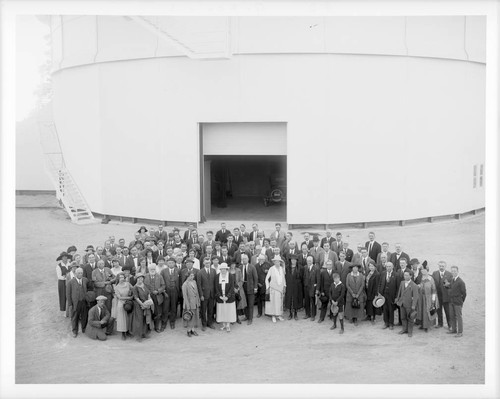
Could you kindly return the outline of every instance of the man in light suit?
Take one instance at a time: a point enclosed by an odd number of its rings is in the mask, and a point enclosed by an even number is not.
[[[72,308],[71,319],[73,337],[76,338],[78,334],[78,326],[80,321],[81,325],[82,333],[84,333],[87,325],[88,309],[86,299],[88,279],[83,276],[83,268],[77,268],[75,272],[75,277],[66,282],[66,292],[67,304]]]
[[[433,272],[432,276],[435,282],[438,300],[440,306],[437,310],[438,324],[434,327],[439,328],[443,327],[443,309],[444,311],[448,329],[451,330],[451,323],[449,313],[449,302],[448,289],[445,288],[445,286],[451,283],[453,277],[451,272],[446,269],[447,264],[443,261],[439,261],[438,266],[439,270]]]
[[[275,231],[270,235],[271,240],[276,240],[276,244],[280,249],[285,238],[285,234],[281,229],[281,224],[279,223],[275,223]]]
[[[113,327],[113,323],[110,319],[110,313],[105,304],[107,298],[104,296],[99,296],[96,298],[97,304],[90,309],[88,313],[88,326],[86,334],[89,338],[104,341],[107,339],[107,335],[111,335]]]
[[[375,242],[375,233],[370,231],[369,235],[369,239],[370,240],[365,243],[365,247],[366,247],[368,252],[368,256],[375,261],[377,260],[378,256],[378,254],[382,251],[381,246],[376,240]]]
[[[309,254],[313,257],[314,263],[314,264],[319,266],[320,258],[320,253],[324,252],[323,248],[320,247],[319,242],[319,238],[316,236],[314,236],[313,241],[314,246],[310,249]]]
[[[216,232],[215,241],[218,241],[222,244],[220,245],[226,244],[227,240],[227,236],[231,233],[227,230],[226,225],[226,223],[222,222],[224,223],[221,223],[221,228],[220,230]]]
[[[214,329],[213,323],[215,290],[215,280],[216,274],[215,270],[211,268],[211,258],[206,258],[203,260],[204,266],[197,274],[196,278],[199,294],[200,292],[201,308],[202,331],[206,331],[206,327]]]
[[[323,249],[324,251],[319,254],[319,264],[321,268],[323,268],[329,259],[332,263],[333,266],[338,260],[338,257],[336,253],[330,249],[330,244],[326,241],[323,245]]]
[[[402,324],[403,327],[399,334],[403,334],[408,333],[408,337],[412,337],[413,328],[416,315],[416,308],[418,300],[418,287],[411,279],[410,272],[406,271],[404,273],[404,280],[400,284],[396,300],[396,304],[400,307]]]
[[[162,315],[162,311],[164,299],[165,283],[163,277],[157,273],[157,265],[153,263],[148,266],[149,273],[145,276],[144,280],[144,284],[150,292],[151,299],[153,300],[154,306],[153,318],[155,331],[158,333],[160,332],[160,327]]]
[[[316,308],[315,297],[317,288],[320,280],[320,276],[319,267],[314,264],[314,258],[310,255],[307,259],[307,263],[303,270],[304,297],[305,313],[304,319],[311,317],[311,321],[315,321],[316,312]]]
[[[449,307],[451,326],[451,330],[446,333],[456,334],[456,337],[462,337],[463,333],[462,309],[466,296],[466,287],[464,281],[459,276],[459,270],[457,266],[451,266],[451,271],[453,278],[448,288],[449,302],[450,300]]]
[[[256,270],[254,266],[249,263],[249,257],[244,253],[241,257],[241,266],[243,282],[243,288],[246,295],[247,302],[247,306],[245,309],[245,314],[248,325],[251,325],[253,321],[254,304],[255,300],[255,296],[258,290],[258,275]]]
[[[363,246],[361,243],[358,243],[357,247],[357,251],[353,256],[351,262],[354,265],[361,265],[361,260],[362,256],[361,252],[364,247]],[[362,271],[361,269],[360,272]]]
[[[386,261],[385,270],[381,274],[378,290],[378,293],[384,296],[385,302],[383,306],[383,319],[385,324],[384,329],[388,329],[393,330],[394,326],[394,321],[395,301],[399,285],[400,285],[402,277],[398,272],[394,272],[392,263]]]
[[[335,240],[335,239],[332,235],[331,231],[327,230],[329,231],[326,231],[326,236],[321,239],[321,241],[320,245],[323,249],[325,243],[328,243],[330,246],[330,248]]]

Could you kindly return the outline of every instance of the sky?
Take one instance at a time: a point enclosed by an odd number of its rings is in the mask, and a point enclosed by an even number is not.
[[[34,93],[41,80],[40,74],[38,69],[46,60],[45,51],[49,48],[43,36],[50,33],[49,26],[41,22],[34,16],[18,16],[16,20],[16,103],[16,121],[23,121],[36,106],[37,98]]]

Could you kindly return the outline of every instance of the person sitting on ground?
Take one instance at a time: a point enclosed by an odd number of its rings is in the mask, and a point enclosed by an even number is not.
[[[86,335],[92,339],[95,339],[103,341],[107,340],[107,335],[109,335],[109,325],[110,313],[106,307],[105,304],[108,298],[105,296],[101,295],[96,298],[97,304],[89,310],[88,317],[88,323],[86,331]]]

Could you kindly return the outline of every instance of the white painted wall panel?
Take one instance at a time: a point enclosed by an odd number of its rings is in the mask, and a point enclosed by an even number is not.
[[[204,155],[287,155],[286,123],[208,123],[203,125],[203,151]]]

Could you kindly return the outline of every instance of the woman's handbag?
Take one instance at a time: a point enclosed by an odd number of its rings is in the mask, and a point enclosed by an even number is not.
[[[361,308],[360,307],[359,299],[357,298],[353,298],[351,304],[352,308],[357,309]]]
[[[182,320],[189,321],[191,320],[193,316],[193,312],[189,310],[184,310],[182,317],[184,319]]]
[[[123,307],[127,313],[131,313],[132,312],[134,307],[133,304],[133,300],[127,299],[129,300],[125,300]]]
[[[265,295],[265,301],[270,301],[270,291],[271,290],[267,289]]]

